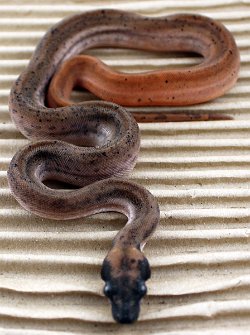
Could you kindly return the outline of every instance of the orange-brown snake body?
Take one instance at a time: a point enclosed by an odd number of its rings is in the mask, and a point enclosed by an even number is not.
[[[209,19],[194,15],[180,15],[158,18],[149,18],[121,11],[109,10],[97,10],[67,18],[51,28],[39,43],[28,66],[12,86],[9,103],[11,116],[17,127],[30,140],[43,140],[28,145],[16,153],[11,162],[8,172],[9,185],[13,194],[23,207],[38,215],[49,218],[66,220],[108,211],[118,211],[128,216],[128,222],[114,238],[111,249],[104,260],[101,273],[105,284],[104,293],[111,301],[113,317],[116,321],[129,324],[138,318],[141,298],[146,294],[145,281],[151,276],[148,262],[141,250],[158,225],[159,219],[159,207],[153,195],[143,187],[132,182],[119,178],[131,171],[135,164],[140,145],[138,126],[134,119],[124,108],[109,102],[94,101],[56,108],[47,108],[45,101],[47,89],[52,77],[63,61],[89,48],[108,46],[167,51],[192,51],[204,55],[205,59],[204,63],[184,71],[195,84],[195,74],[199,73],[198,79],[199,83],[206,82],[206,89],[197,94],[204,100],[223,93],[232,86],[237,77],[239,62],[238,52],[233,39],[224,27]],[[130,93],[126,98],[126,104],[151,105],[158,101],[157,87],[151,81],[154,97],[151,102],[148,95],[133,97]],[[188,102],[188,90],[182,82],[177,82],[174,99],[169,100],[170,104]],[[72,190],[55,190],[46,186],[43,182],[49,179],[56,179],[78,187]],[[173,79],[179,79],[182,71],[173,71],[171,76],[166,77],[157,72],[152,75],[163,79],[160,89],[167,87]],[[212,84],[212,76],[219,72],[217,85]],[[130,75],[132,85],[143,79]],[[105,83],[100,82],[98,88],[105,90]],[[194,86],[189,92],[193,95]],[[213,57],[217,51],[219,57]],[[185,94],[180,94],[184,88]],[[94,82],[99,80],[97,75]],[[145,82],[149,86],[150,80]]]
[[[104,100],[109,101],[125,106],[178,106],[198,104],[213,99],[222,95],[236,83],[239,69],[239,52],[232,35],[223,25],[209,18],[203,16],[182,14],[154,19],[143,18],[133,15],[129,15],[128,20],[120,23],[119,29],[127,33],[129,39],[125,46],[129,48],[133,48],[146,50],[195,52],[203,57],[203,61],[198,65],[186,68],[151,71],[138,74],[124,73],[112,70],[100,60],[94,57],[86,55],[76,56],[63,63],[52,79],[48,93],[48,102],[51,107],[66,106],[73,103],[69,100],[72,89],[76,86],[86,88],[97,96]],[[124,42],[117,37],[116,46],[124,46]],[[137,23],[131,30],[132,20]],[[136,35],[137,33],[142,35],[139,41]],[[137,121],[142,121],[138,116]]]

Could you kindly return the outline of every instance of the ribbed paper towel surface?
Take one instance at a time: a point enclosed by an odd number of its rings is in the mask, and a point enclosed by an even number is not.
[[[107,334],[111,333],[128,334],[166,334],[171,335],[250,334],[250,201],[250,55],[250,1],[229,0],[115,1],[39,1],[35,0],[11,1],[1,0],[0,5],[0,219],[0,334]],[[223,22],[234,35],[241,52],[241,64],[240,77],[235,87],[223,97],[202,105],[185,108],[160,108],[161,110],[224,113],[235,117],[232,121],[165,123],[165,124],[140,124],[142,140],[140,155],[131,179],[147,187],[158,199],[161,210],[161,221],[158,230],[144,249],[152,267],[152,278],[148,283],[148,295],[143,301],[139,322],[131,326],[123,326],[113,323],[107,299],[102,295],[103,283],[100,278],[100,266],[115,234],[124,225],[125,219],[118,215],[100,215],[68,222],[59,222],[38,218],[24,211],[13,198],[7,186],[6,170],[13,154],[28,142],[15,128],[10,119],[7,102],[11,84],[26,66],[37,43],[49,27],[67,15],[102,7],[128,10],[146,15],[160,16],[181,12],[188,12],[204,14]],[[128,72],[135,72],[196,64],[201,59],[179,54],[170,55],[146,52],[108,49],[100,49],[88,52],[97,56],[113,68]],[[91,98],[89,94],[75,93],[75,101]]]

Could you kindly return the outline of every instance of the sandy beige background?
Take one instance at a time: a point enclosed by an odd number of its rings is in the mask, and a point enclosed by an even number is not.
[[[249,243],[250,227],[250,169],[250,1],[224,0],[88,1],[40,1],[36,0],[12,1],[1,0],[0,5],[0,168],[0,334],[118,334],[166,334],[170,335],[219,334],[250,334],[250,247]],[[67,15],[99,7],[118,8],[156,16],[180,12],[192,12],[205,14],[223,22],[233,33],[241,52],[242,64],[238,84],[227,95],[210,103],[188,108],[168,108],[168,110],[187,110],[231,114],[235,121],[155,124],[141,125],[142,143],[140,157],[131,178],[149,188],[158,198],[161,209],[161,222],[157,232],[145,248],[145,252],[152,265],[152,279],[148,282],[149,294],[143,302],[140,320],[133,326],[121,326],[113,323],[108,303],[101,293],[103,284],[99,275],[101,263],[110,245],[112,238],[125,221],[120,215],[100,215],[84,220],[57,222],[37,218],[21,209],[9,192],[6,177],[6,169],[13,154],[28,141],[16,131],[9,117],[7,103],[11,83],[25,67],[38,41],[49,27]],[[169,55],[106,49],[89,52],[97,55],[109,65],[122,71],[135,72],[198,63],[200,58],[191,58],[186,55]],[[82,98],[93,98],[89,95],[76,93],[74,97],[76,101]]]

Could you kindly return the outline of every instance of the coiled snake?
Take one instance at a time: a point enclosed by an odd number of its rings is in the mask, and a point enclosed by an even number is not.
[[[157,227],[159,220],[159,207],[153,195],[142,186],[121,178],[132,170],[135,164],[140,145],[138,125],[132,116],[123,108],[111,102],[90,101],[68,106],[49,108],[46,104],[46,92],[51,79],[62,63],[77,54],[89,48],[107,46],[166,51],[191,51],[204,55],[204,62],[196,66],[180,70],[172,70],[134,75],[123,75],[110,71],[99,61],[89,57],[92,68],[84,67],[88,75],[81,80],[74,76],[75,70],[68,71],[69,83],[66,89],[59,88],[67,98],[76,82],[92,90],[103,98],[127,105],[146,105],[163,104],[176,105],[202,102],[222,94],[236,82],[239,66],[239,54],[233,38],[226,28],[212,20],[198,15],[178,15],[156,18],[151,18],[116,10],[98,10],[69,17],[52,27],[41,40],[32,57],[28,66],[14,83],[10,95],[9,104],[11,116],[18,129],[29,139],[38,141],[28,145],[16,153],[10,164],[8,172],[9,185],[14,196],[24,208],[42,217],[63,220],[88,216],[100,212],[115,211],[125,214],[128,219],[127,224],[118,232],[102,265],[101,277],[105,282],[104,293],[111,300],[113,316],[116,321],[129,324],[138,318],[141,298],[146,294],[145,282],[150,276],[150,266],[141,249]],[[74,185],[78,189],[64,190],[54,190],[45,185],[44,180],[55,179]],[[49,104],[56,103],[49,94]],[[105,76],[110,75],[109,80]]]

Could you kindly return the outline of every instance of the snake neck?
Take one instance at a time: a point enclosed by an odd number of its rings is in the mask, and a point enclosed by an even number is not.
[[[130,203],[127,209],[128,222],[122,230],[120,230],[113,241],[113,245],[103,262],[101,273],[102,278],[105,282],[104,293],[109,299],[111,303],[113,316],[116,321],[120,323],[131,323],[137,320],[140,310],[140,301],[147,292],[147,288],[145,282],[150,278],[151,272],[148,260],[141,251],[148,238],[152,235],[158,224],[159,220],[159,208],[156,201],[150,193],[144,189],[140,189],[140,198],[138,197],[136,187],[130,187]]]

